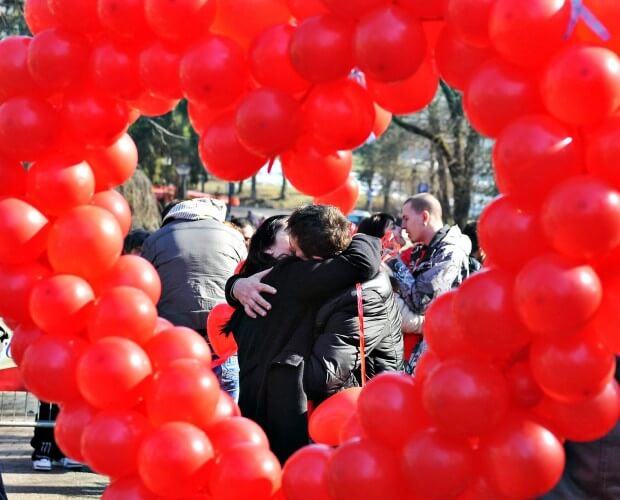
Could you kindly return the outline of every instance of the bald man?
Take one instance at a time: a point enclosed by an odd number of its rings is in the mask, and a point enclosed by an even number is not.
[[[402,210],[402,226],[408,234],[411,241],[418,244],[413,251],[410,265],[408,267],[399,256],[388,260],[387,265],[392,269],[394,279],[398,282],[399,293],[412,313],[419,316],[418,324],[422,325],[425,312],[436,297],[458,286],[469,275],[469,254],[471,250],[471,243],[468,237],[462,234],[458,226],[444,225],[441,206],[437,198],[427,193],[422,193],[409,198],[404,204]],[[413,352],[406,367],[406,372],[413,373],[419,356],[427,349],[424,339]]]

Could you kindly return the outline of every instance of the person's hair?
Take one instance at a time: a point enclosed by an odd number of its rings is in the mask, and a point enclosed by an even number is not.
[[[173,220],[173,219],[164,220],[169,212],[173,208],[180,203],[181,203],[181,200],[176,199],[171,201],[165,206],[161,212],[162,227],[164,226]]]
[[[281,231],[287,228],[286,215],[276,215],[268,218],[260,225],[252,237],[250,243],[246,260],[239,273],[241,276],[249,276],[273,266],[278,259],[270,254],[266,253],[269,248],[275,244],[277,235]]]
[[[385,232],[391,224],[395,223],[395,217],[387,213],[376,213],[363,219],[358,226],[357,232],[380,238],[384,236]]]
[[[347,248],[351,241],[351,234],[349,222],[338,208],[328,205],[310,205],[294,211],[290,216],[288,221],[289,235],[294,237],[300,249],[305,256],[325,258],[331,257]]]
[[[469,237],[471,241],[472,246],[471,255],[475,254],[479,249],[479,244],[477,232],[477,221],[469,221],[464,227],[462,233]]]
[[[128,233],[124,240],[123,251],[124,254],[129,254],[133,250],[137,249],[141,249],[145,240],[150,236],[150,232],[142,228],[138,228],[133,230]]]
[[[404,205],[410,204],[414,211],[419,214],[424,211],[428,211],[431,217],[440,221],[443,219],[441,205],[436,197],[428,193],[420,193],[409,198],[405,201]]]
[[[232,217],[230,220],[231,223],[241,229],[247,226],[249,226],[253,228],[255,228],[254,224],[247,218],[243,217]]]

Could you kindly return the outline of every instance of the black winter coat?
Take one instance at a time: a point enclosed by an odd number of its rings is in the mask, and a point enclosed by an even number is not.
[[[346,292],[335,297],[323,305],[318,311],[315,323],[315,341],[310,358],[306,362],[304,380],[307,394],[315,403],[319,403],[333,394],[343,389],[360,385],[360,334],[356,287],[351,287]],[[363,312],[365,336],[365,349],[367,377],[370,378],[382,372],[403,370],[403,339],[401,329],[401,315],[394,299],[391,285],[386,273],[380,273],[377,277],[362,284]]]
[[[335,258],[319,261],[289,257],[279,262],[262,281],[276,288],[277,294],[264,296],[273,306],[266,317],[248,318],[230,293],[237,277],[230,278],[226,286],[226,296],[230,304],[238,308],[229,324],[238,345],[240,372],[240,391],[239,404],[242,415],[255,421],[266,431],[273,453],[283,462],[295,451],[308,443],[307,416],[307,398],[303,386],[304,360],[308,358],[312,349],[314,320],[319,306],[331,297],[360,281],[365,281],[376,275],[379,269],[381,244],[379,239],[365,235],[355,236],[349,248]]]

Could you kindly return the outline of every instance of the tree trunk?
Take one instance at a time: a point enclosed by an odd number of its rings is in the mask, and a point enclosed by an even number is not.
[[[394,181],[390,179],[388,180],[384,179],[383,194],[383,204],[382,211],[384,212],[388,212],[390,207],[390,199],[391,189],[393,182]]]
[[[370,212],[372,212],[373,197],[372,189],[372,185],[374,178],[374,171],[372,171],[367,181],[367,197],[366,210]]]
[[[257,185],[256,176],[251,177],[251,192],[250,197],[253,202],[256,202],[257,198]]]
[[[286,200],[287,198],[287,189],[288,183],[286,179],[283,174],[283,178],[281,186],[280,195],[279,200]]]
[[[243,180],[238,182],[237,193],[237,194],[241,194],[243,191],[244,182]]]
[[[437,158],[437,170],[438,190],[436,195],[442,207],[443,214],[445,220],[451,219],[452,212],[450,204],[450,199],[448,185],[448,170],[446,164],[446,158],[442,155],[435,155]]]

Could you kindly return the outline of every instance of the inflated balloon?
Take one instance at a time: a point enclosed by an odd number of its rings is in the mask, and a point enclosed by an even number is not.
[[[123,234],[115,216],[101,207],[84,205],[67,211],[52,224],[49,234],[47,254],[51,265],[55,272],[74,274],[88,279],[98,277],[111,270],[120,256],[123,245]]]
[[[85,426],[81,438],[81,449],[83,457],[91,468],[97,472],[115,478],[134,476],[137,472],[137,453],[142,440],[150,429],[149,423],[143,414],[130,410],[110,410],[97,413]]]
[[[189,101],[188,104],[188,117],[191,124],[197,134],[202,135],[209,126],[218,118],[227,113],[234,113],[237,107],[238,101],[231,105],[225,108],[213,108]]]
[[[464,89],[464,110],[473,127],[481,133],[490,137],[496,137],[510,123],[522,116],[541,112],[543,107],[539,93],[538,83],[527,71],[511,65],[499,58],[492,58],[478,67],[473,73]],[[442,67],[438,59],[438,65],[441,71]]]
[[[215,0],[176,0],[172,2],[165,0],[146,0],[143,4],[147,22],[149,26],[160,38],[175,42],[186,42],[207,32],[215,17],[217,5]]]
[[[0,199],[0,264],[12,264],[25,263],[37,259],[45,250],[49,230],[48,219],[34,207],[23,201],[15,198]]]
[[[368,91],[377,104],[396,115],[410,114],[419,111],[428,105],[434,97],[437,91],[439,83],[439,76],[431,59],[427,57],[421,65],[414,75],[402,81],[387,83],[381,82],[377,82],[371,79],[367,79]]]
[[[91,199],[90,204],[96,206],[106,209],[115,217],[121,229],[123,236],[127,235],[131,227],[131,220],[132,218],[131,209],[126,199],[117,190],[109,189],[111,190],[101,191],[95,194]]]
[[[77,368],[77,380],[81,396],[92,406],[102,409],[125,409],[133,407],[142,397],[144,383],[152,372],[150,361],[145,352],[136,344],[128,339],[117,337],[107,337],[90,344],[80,359]]]
[[[208,171],[220,179],[231,182],[243,180],[256,174],[267,161],[267,157],[257,155],[251,152],[241,144],[236,134],[233,113],[226,113],[215,120],[201,136],[199,144],[199,152],[201,160]]]
[[[209,365],[211,361],[211,352],[204,338],[199,335],[196,331],[186,327],[173,327],[163,330],[156,335],[143,347],[147,353],[155,371],[159,371],[177,360],[193,359],[198,361],[205,365]]]
[[[586,165],[588,172],[600,177],[611,184],[615,189],[620,189],[620,175],[615,167],[617,158],[620,153],[620,115],[616,115],[605,121],[599,126],[586,136]]]
[[[362,145],[368,138],[372,131],[375,119],[375,111],[371,96],[363,87],[354,80],[344,79],[334,82],[315,86],[307,96],[304,107],[306,126],[310,135],[320,143],[333,150],[350,150]]]
[[[50,275],[52,270],[36,261],[33,261],[28,263],[20,265],[12,264],[0,264],[0,279],[4,285],[0,289],[0,316],[6,320],[12,320],[19,323],[26,323],[31,321],[28,302],[32,288],[39,280]]]
[[[26,170],[19,161],[4,158],[0,156],[0,175],[4,181],[0,185],[0,198],[10,197],[17,198],[21,198],[25,197],[27,177]]]
[[[145,12],[145,2],[142,0],[98,0],[97,5],[98,15],[102,26],[113,39],[131,43],[138,40],[145,40],[152,35],[146,21]],[[162,78],[166,76],[161,74]]]
[[[588,2],[588,9],[600,20],[604,20],[604,25],[610,36],[609,40],[604,40],[586,23],[577,23],[576,32],[580,41],[584,41],[594,45],[602,45],[613,50],[617,53],[620,53],[620,6],[613,2],[608,2],[605,0],[592,0]]]
[[[106,275],[98,285],[98,291],[100,292],[110,287],[121,286],[125,286],[137,288],[147,294],[151,301],[155,304],[158,302],[161,295],[161,282],[158,274],[156,270],[150,262],[136,255],[123,255],[118,260],[114,266]]]
[[[111,145],[105,148],[89,150],[86,160],[92,169],[95,176],[96,190],[101,191],[121,185],[125,182],[132,176],[136,169],[138,161],[138,155],[136,146],[133,140],[128,134],[124,134]]]
[[[83,162],[79,163],[74,163],[61,158],[52,158],[34,163],[29,169],[27,175],[27,198],[43,212],[52,216],[58,216],[72,208],[89,203],[95,191],[95,177],[89,165]]]
[[[29,299],[30,314],[34,323],[43,330],[49,333],[78,333],[85,327],[90,315],[93,301],[95,297],[92,289],[86,281],[76,276],[65,274],[56,274],[42,279],[34,284]]]
[[[49,8],[47,0],[25,0],[24,5],[24,17],[27,25],[31,32],[35,34],[48,28],[52,27],[57,23]]]
[[[163,425],[154,430],[144,438],[138,452],[138,466],[140,478],[150,491],[160,496],[170,496],[191,495],[202,489],[206,484],[208,479],[207,468],[214,455],[213,449],[210,442],[203,431],[190,424],[182,422],[172,422]]]
[[[492,8],[494,4],[494,0],[448,0],[446,10],[446,19],[450,26],[455,29],[461,39],[468,44],[474,47],[487,48],[490,44],[489,31],[488,26]]]
[[[374,2],[385,5],[364,16],[357,24],[353,40],[356,62],[360,69],[371,79],[384,82],[403,80],[412,76],[419,68],[427,53],[427,44],[425,34],[420,21],[398,5],[389,5],[386,1]],[[338,6],[347,3],[339,1]],[[357,6],[357,2],[350,2]],[[402,56],[407,53],[407,57]]]
[[[321,0],[324,5],[334,14],[343,18],[360,19],[375,9],[389,4],[391,0]]]
[[[293,186],[303,193],[315,196],[320,196],[333,191],[344,184],[348,178],[352,168],[352,154],[347,151],[325,151],[308,138],[304,138],[293,149],[282,154],[280,158],[284,175]]]
[[[20,367],[20,374],[26,388],[38,398],[45,401],[63,403],[80,398],[77,383],[76,368],[80,358],[87,347],[87,343],[79,337],[66,335],[53,335],[47,334],[34,341],[25,352]]]
[[[525,264],[517,276],[514,285],[514,303],[522,321],[532,331],[540,334],[559,335],[574,332],[593,316],[601,302],[602,294],[601,282],[595,271],[588,265],[576,263],[572,260],[558,254],[548,253],[535,257]]]
[[[179,99],[184,95],[181,87],[179,74],[181,57],[180,53],[169,48],[160,41],[155,41],[140,51],[139,60],[139,74],[141,85],[151,93],[157,96],[170,99]]]
[[[316,204],[333,205],[339,208],[343,214],[349,214],[355,207],[359,193],[359,184],[355,178],[351,176],[344,182],[345,183],[335,190],[323,195],[314,198],[314,203]]]
[[[10,344],[10,356],[17,365],[21,364],[26,349],[36,340],[45,334],[44,331],[32,324],[24,323],[20,323],[12,333]]]
[[[554,57],[545,68],[540,87],[543,101],[550,114],[566,123],[578,126],[593,125],[611,116],[620,106],[620,60],[614,52],[606,48],[589,46],[584,44],[576,44],[563,50]]]
[[[402,452],[402,466],[404,475],[409,483],[410,491],[421,498],[455,498],[466,490],[475,475],[475,462],[474,453],[469,444],[466,440],[457,440],[444,435],[436,429],[431,428],[421,430],[414,434],[405,442]]]
[[[58,91],[78,82],[84,78],[90,51],[87,39],[81,35],[69,32],[60,28],[51,28],[35,35],[28,49],[28,68],[32,77],[38,85],[49,90]]]
[[[340,443],[340,433],[343,426],[355,412],[358,399],[362,388],[356,387],[351,387],[338,392],[321,403],[312,414],[309,421],[309,433],[312,440],[318,443],[334,446]]]
[[[225,107],[235,102],[245,90],[248,83],[248,70],[244,52],[241,47],[232,40],[219,36],[207,36],[188,50],[181,60],[180,73],[181,88],[187,98],[207,106],[220,107]]]
[[[262,156],[272,157],[292,147],[303,131],[303,116],[300,104],[289,94],[281,90],[265,88],[260,88],[249,93],[242,99],[238,106],[235,117],[235,126],[239,140],[248,150]]]
[[[223,390],[219,390],[219,396],[215,411],[211,419],[208,424],[204,429],[207,433],[211,432],[210,429],[224,421],[228,420],[232,417],[240,417],[241,413],[237,404],[227,392]]]
[[[59,25],[72,31],[89,34],[99,32],[101,28],[97,11],[97,2],[92,0],[48,0],[49,9],[52,14]]]
[[[358,439],[367,438],[359,417],[359,413],[354,413],[345,423],[343,427],[340,428],[339,443],[341,444],[345,443],[349,441]]]
[[[506,371],[506,375],[510,388],[513,403],[518,407],[529,408],[533,407],[541,401],[543,394],[532,373],[531,366],[528,359],[516,362]]]
[[[164,115],[172,111],[178,104],[180,100],[162,98],[145,91],[134,100],[127,101],[127,104],[136,110],[141,115],[149,117],[155,117]]]
[[[138,477],[131,477],[112,480],[109,485],[105,489],[101,498],[103,500],[156,500],[159,498],[147,489]]]
[[[0,40],[0,102],[19,95],[36,94],[39,89],[37,85],[30,74],[27,63],[29,47],[33,38],[24,36],[11,36]]]
[[[564,124],[546,115],[529,115],[514,121],[504,128],[497,141],[493,150],[493,160],[497,185],[502,193],[513,195],[522,205],[535,206],[540,203],[551,188],[558,183],[582,172],[581,147]]]
[[[428,20],[440,20],[444,18],[447,0],[397,0],[394,2],[404,8],[417,17]]]
[[[310,18],[299,24],[291,39],[289,48],[291,60],[296,71],[305,79],[311,82],[325,82],[348,76],[355,63],[353,49],[353,41],[354,25],[348,21],[329,15],[323,15]],[[329,58],[325,58],[325,54],[330,54]]]
[[[324,14],[329,12],[322,0],[287,0],[288,7],[292,15],[299,21],[301,21],[307,18]]]
[[[222,420],[215,424],[209,425],[207,429],[207,434],[214,448],[216,455],[225,453],[239,445],[246,444],[250,444],[260,448],[269,449],[269,444],[268,439],[263,430],[258,424],[251,420],[240,416],[236,416]]]
[[[328,461],[333,452],[332,448],[326,445],[318,444],[311,444],[297,451],[287,460],[283,468],[282,487],[286,498],[290,500],[330,500],[329,491],[327,485],[327,479]]]
[[[289,24],[279,24],[267,29],[254,39],[250,47],[248,53],[250,68],[253,78],[263,86],[276,88],[293,94],[305,91],[310,86],[309,82],[302,78],[294,68],[289,55],[289,44],[296,30]]]
[[[374,102],[375,116],[375,121],[373,127],[372,132],[377,139],[383,135],[386,132],[390,125],[392,120],[392,113],[382,108],[375,103]]]
[[[62,408],[56,419],[54,427],[54,437],[58,446],[65,455],[77,461],[84,461],[84,457],[81,450],[81,440],[82,434],[86,426],[95,416],[98,412],[94,408],[86,403],[82,400],[75,400],[63,404]]]
[[[230,319],[235,310],[234,308],[225,303],[215,305],[208,315],[206,328],[210,346],[215,354],[222,359],[226,359],[237,351],[237,345],[232,334],[227,334],[223,332],[223,328]]]
[[[136,53],[109,41],[104,41],[97,44],[91,52],[91,77],[95,86],[104,93],[122,99],[129,100],[138,98],[144,90],[140,79],[138,58]]]

